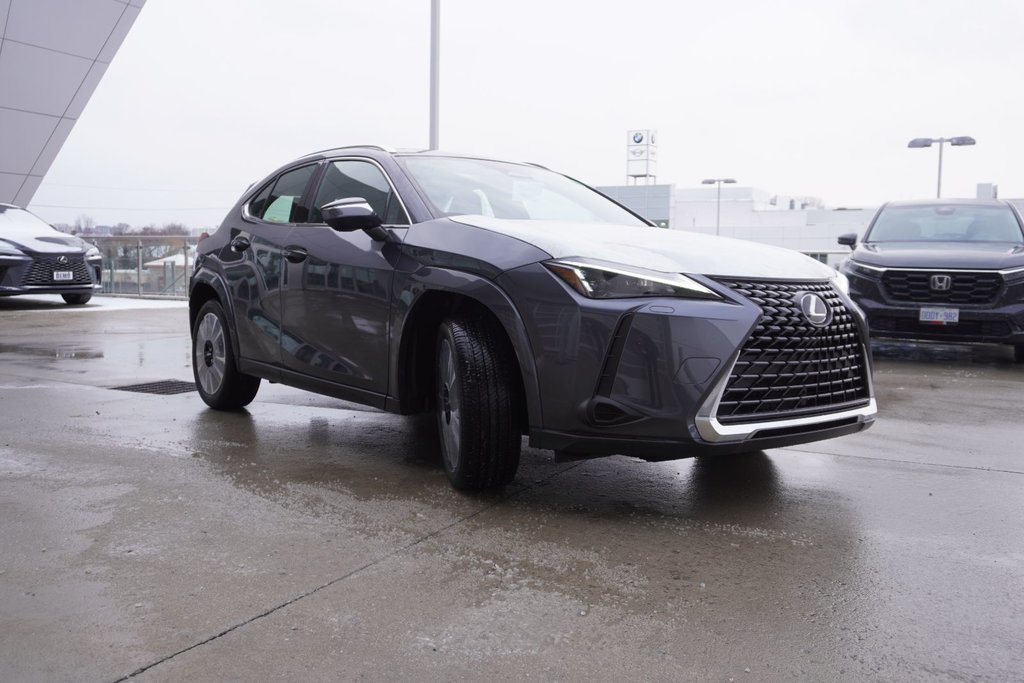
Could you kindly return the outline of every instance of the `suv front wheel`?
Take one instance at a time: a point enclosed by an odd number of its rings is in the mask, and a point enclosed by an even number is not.
[[[444,467],[450,481],[457,489],[470,490],[501,487],[513,480],[518,466],[521,446],[514,362],[500,335],[504,333],[491,321],[460,316],[446,319],[439,327],[437,349],[437,419]]]

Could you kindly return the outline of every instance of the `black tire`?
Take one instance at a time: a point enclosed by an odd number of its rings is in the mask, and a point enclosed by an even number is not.
[[[518,385],[512,353],[501,331],[490,321],[458,316],[444,320],[439,329],[437,348],[437,419],[443,466],[452,485],[459,490],[476,490],[502,487],[513,480],[518,468],[521,446]]]
[[[204,402],[212,408],[220,410],[237,410],[249,404],[256,396],[260,383],[260,378],[241,373],[237,369],[230,336],[231,332],[222,307],[218,301],[210,300],[203,305],[196,317],[192,331],[194,380],[199,393]]]
[[[1024,363],[1024,344],[1016,344],[1014,347],[1014,357],[1016,363]]]
[[[92,293],[73,293],[71,294],[63,294],[61,295],[66,304],[71,305],[83,305],[92,299]]]

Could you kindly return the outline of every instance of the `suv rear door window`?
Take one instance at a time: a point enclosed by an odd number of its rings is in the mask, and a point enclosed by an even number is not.
[[[250,215],[268,222],[279,223],[306,223],[308,212],[302,201],[302,194],[318,165],[309,164],[282,174],[273,185],[272,191],[260,193],[249,205]]]

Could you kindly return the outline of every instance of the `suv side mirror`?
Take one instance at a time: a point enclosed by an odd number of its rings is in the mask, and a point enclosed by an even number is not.
[[[850,247],[851,249],[856,246],[857,242],[857,234],[853,233],[847,233],[849,234],[838,235],[837,240],[838,244]]]
[[[320,208],[324,221],[333,229],[340,232],[350,232],[358,230],[364,230],[376,241],[387,241],[388,233],[382,227],[383,221],[364,198],[358,197],[352,197],[335,200],[324,205]]]

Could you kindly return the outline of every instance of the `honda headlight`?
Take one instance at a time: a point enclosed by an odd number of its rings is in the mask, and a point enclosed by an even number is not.
[[[878,267],[866,265],[850,258],[840,263],[839,270],[848,275],[858,275],[873,278],[877,278],[881,276],[885,269]]]
[[[678,297],[713,300],[722,299],[719,295],[702,284],[683,274],[654,271],[631,266],[594,262],[584,259],[559,259],[543,264],[552,272],[580,294],[589,298],[604,299],[647,297]]]

